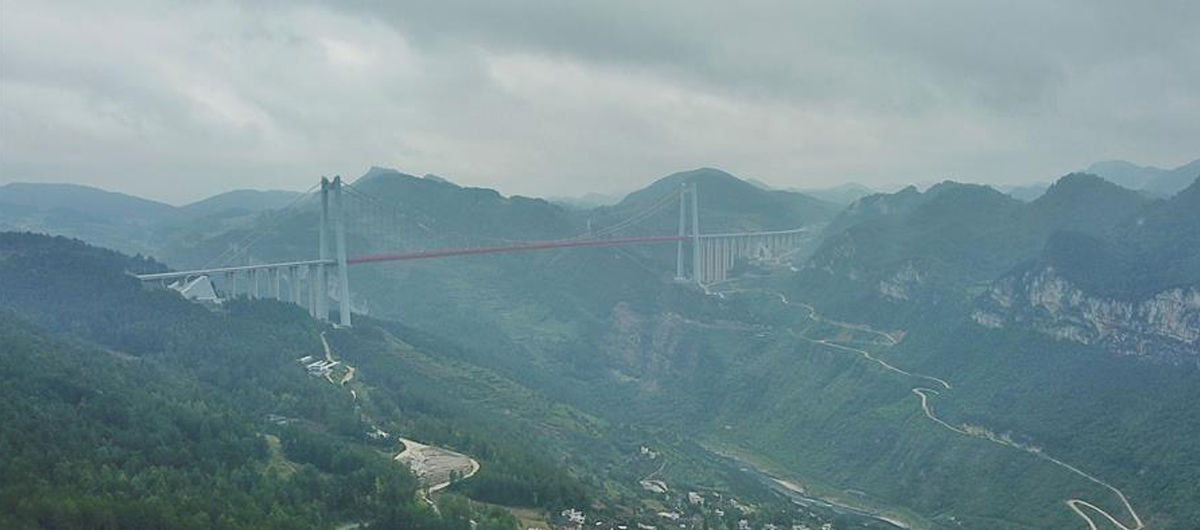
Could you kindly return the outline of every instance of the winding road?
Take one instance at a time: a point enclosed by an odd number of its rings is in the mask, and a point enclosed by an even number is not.
[[[1067,499],[1066,504],[1089,525],[1089,530],[1100,530],[1093,519],[1079,507],[1091,509],[1105,518],[1120,530],[1142,530],[1145,526],[1142,520],[1125,495],[1119,489],[1104,481],[1073,466],[1044,453],[1039,449],[1014,442],[995,435],[991,431],[984,429],[969,430],[949,424],[935,415],[929,404],[929,394],[939,394],[936,390],[924,388],[914,388],[913,392],[919,396],[922,409],[926,417],[945,428],[962,435],[985,439],[995,443],[1031,454],[1048,461],[1113,492],[1120,500],[1133,519],[1133,526],[1127,526],[1106,511],[1086,501],[1079,499]]]
[[[425,444],[404,437],[396,437],[406,448],[395,456],[394,460],[410,468],[417,477],[427,488],[427,493],[433,493],[452,485],[451,474],[457,474],[456,480],[463,480],[476,474],[480,468],[480,464],[474,458],[443,448]],[[356,367],[346,364],[347,371],[337,384],[345,388],[353,381],[357,373]],[[336,361],[324,332],[320,332],[320,338],[326,359],[330,362]],[[357,407],[359,396],[354,388],[347,388]],[[364,420],[371,424],[372,428],[379,430],[377,426],[359,408]],[[334,381],[327,376],[331,384]],[[426,495],[425,501],[430,502]]]
[[[1089,530],[1102,530],[1087,511],[1097,514],[1110,523],[1118,530],[1144,530],[1144,523],[1123,492],[1114,486],[1096,477],[1045,453],[1039,448],[1028,446],[997,435],[990,430],[982,427],[956,426],[938,417],[930,406],[930,395],[941,395],[938,390],[916,386],[911,391],[918,396],[921,408],[927,418],[941,427],[964,436],[984,439],[1003,446],[1029,453],[1065,469],[1114,493],[1132,519],[1132,525],[1127,525],[1105,510],[1085,500],[1072,498],[1065,501],[1067,507],[1087,523]],[[889,348],[899,342],[887,332],[875,330],[866,325],[844,323],[822,317],[811,305],[801,302],[794,304],[782,293],[758,289],[729,289],[714,294],[722,296],[726,293],[743,292],[758,292],[777,296],[784,305],[798,305],[808,310],[810,319],[839,327],[869,333],[884,338],[884,342],[875,344]],[[835,343],[826,339],[815,339],[788,328],[789,333],[797,338],[828,347],[855,353],[891,372],[935,382],[945,390],[952,389],[951,383],[936,377],[914,373],[898,368],[862,349]]]

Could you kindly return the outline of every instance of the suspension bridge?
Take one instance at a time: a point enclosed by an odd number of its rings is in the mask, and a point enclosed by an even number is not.
[[[594,230],[590,221],[586,232],[572,237],[536,240],[513,240],[443,227],[432,216],[420,213],[419,208],[391,203],[336,178],[325,178],[271,218],[276,221],[256,228],[205,267],[189,270],[135,275],[139,280],[182,288],[195,282],[220,286],[220,296],[214,288],[213,295],[228,299],[242,295],[254,298],[267,297],[292,302],[307,308],[314,317],[328,321],[331,299],[337,302],[339,325],[351,325],[351,303],[348,267],[367,264],[590,247],[621,247],[639,245],[676,245],[675,281],[705,285],[725,280],[738,258],[776,259],[800,245],[808,231],[804,228],[774,231],[701,233],[697,183],[691,182],[604,227]],[[249,250],[271,234],[275,224],[289,214],[307,208],[314,200],[317,204],[317,257],[236,265],[231,262],[242,257],[249,259]],[[675,229],[669,233],[661,233],[664,226]],[[351,238],[356,246],[351,252]]]

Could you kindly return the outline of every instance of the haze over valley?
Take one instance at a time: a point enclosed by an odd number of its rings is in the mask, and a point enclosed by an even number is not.
[[[1200,76],[1184,57],[1200,48],[1191,4],[1156,6],[948,4],[875,5],[539,4],[376,3],[45,5],[0,1],[0,395],[0,527],[17,529],[640,530],[1194,530],[1200,517],[1200,162]]]

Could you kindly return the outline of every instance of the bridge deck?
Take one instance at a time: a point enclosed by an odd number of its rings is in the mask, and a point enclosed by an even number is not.
[[[347,259],[347,265],[427,259],[458,256],[507,253],[564,248],[617,246],[621,245],[670,243],[689,240],[692,236],[653,236],[649,237],[636,237],[539,241],[504,245],[431,250],[402,253],[360,256]],[[336,265],[336,260],[318,260],[310,260],[261,264],[134,275],[144,281],[181,279],[201,275],[210,275],[282,268],[321,265]],[[802,233],[808,229],[780,230],[782,231],[700,234],[700,239],[773,236]]]

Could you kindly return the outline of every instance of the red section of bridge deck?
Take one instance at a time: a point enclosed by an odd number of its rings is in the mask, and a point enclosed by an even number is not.
[[[436,258],[467,255],[503,253],[561,248],[615,246],[619,245],[665,243],[683,241],[688,237],[672,236],[662,236],[658,237],[643,237],[565,240],[524,243],[510,245],[436,250],[394,254],[364,256],[349,258],[346,263],[352,265],[357,264]]]

